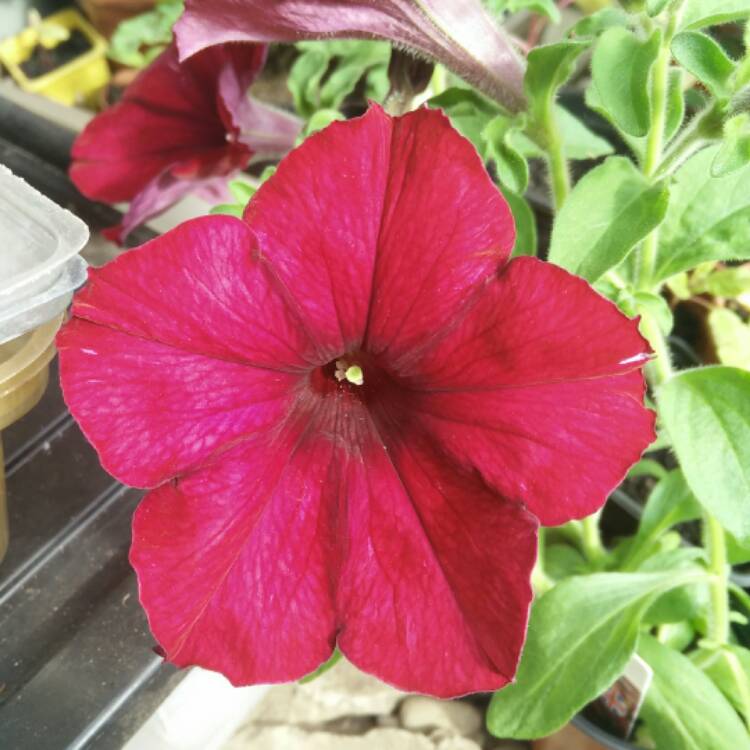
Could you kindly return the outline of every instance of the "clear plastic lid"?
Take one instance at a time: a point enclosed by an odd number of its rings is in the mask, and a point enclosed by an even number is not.
[[[65,310],[72,299],[73,292],[85,282],[87,275],[87,262],[77,255],[67,261],[53,284],[37,293],[5,303],[0,295],[0,345],[50,320]]]
[[[89,232],[85,223],[68,211],[60,207],[19,178],[12,174],[8,168],[0,164],[0,308],[6,309],[15,302],[26,305],[30,297],[47,289],[58,280],[66,263],[82,249],[88,240]]]

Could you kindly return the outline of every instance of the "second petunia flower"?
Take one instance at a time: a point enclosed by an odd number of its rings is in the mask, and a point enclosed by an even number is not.
[[[538,524],[557,524],[593,513],[653,438],[653,414],[643,407],[643,364],[649,351],[636,326],[582,280],[535,258],[508,259],[515,236],[511,214],[471,145],[437,111],[421,110],[394,120],[374,105],[363,118],[330,126],[290,154],[248,205],[244,220],[215,216],[191,221],[94,272],[74,303],[73,318],[58,337],[66,401],[108,470],[125,483],[151,489],[136,512],[131,557],[152,631],[170,662],[219,670],[236,684],[294,680],[312,671],[338,647],[353,664],[401,688],[445,697],[500,688],[515,674],[526,631]]]
[[[246,167],[254,154],[281,156],[291,149],[302,125],[296,117],[270,107],[249,97],[248,88],[264,66],[267,49],[265,45],[238,43],[215,46],[201,52],[186,62],[179,63],[176,46],[172,44],[136,77],[124,93],[121,101],[94,118],[75,141],[72,151],[71,178],[80,191],[91,199],[109,202],[129,201],[130,205],[121,225],[109,231],[119,243],[136,227],[169,207],[189,193],[195,192],[214,204],[227,199],[227,181],[235,174]]]

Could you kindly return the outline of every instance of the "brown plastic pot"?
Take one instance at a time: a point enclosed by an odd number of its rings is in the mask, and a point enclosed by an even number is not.
[[[156,0],[77,0],[94,27],[103,35],[108,38],[110,37],[120,22],[136,15],[149,11],[154,7]]]
[[[22,417],[39,402],[47,386],[49,378],[49,364],[55,354],[54,338],[62,322],[62,314],[51,321],[10,341],[0,345],[0,561],[7,551],[9,536],[4,465],[2,446],[1,431]]]

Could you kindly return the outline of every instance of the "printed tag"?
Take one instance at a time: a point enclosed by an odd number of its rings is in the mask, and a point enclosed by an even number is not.
[[[653,671],[649,665],[636,654],[628,663],[622,676],[604,693],[585,709],[584,714],[591,720],[614,735],[626,740],[630,735],[637,719],[640,709],[653,677]]]

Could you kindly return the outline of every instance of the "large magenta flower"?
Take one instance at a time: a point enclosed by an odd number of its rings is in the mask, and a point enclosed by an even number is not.
[[[214,44],[232,41],[267,42],[333,38],[381,38],[401,44],[445,65],[511,110],[518,111],[524,108],[523,79],[525,66],[510,40],[484,8],[481,0],[187,0],[185,12],[175,27],[181,55],[185,57]]]
[[[525,635],[538,524],[556,524],[594,512],[653,437],[653,414],[644,408],[642,366],[648,349],[635,325],[578,277],[533,258],[508,259],[514,236],[511,214],[470,143],[458,135],[440,112],[423,110],[393,120],[375,106],[361,119],[331,125],[289,155],[249,204],[244,221],[218,216],[194,220],[91,273],[89,285],[76,298],[73,318],[58,337],[65,399],[109,471],[128,484],[152,489],[136,512],[131,557],[153,633],[171,662],[220,670],[236,684],[299,679],[329,657],[335,644],[356,666],[404,689],[446,696],[499,688],[513,678]]]
[[[297,119],[254,101],[247,96],[247,89],[263,67],[267,47],[255,44],[230,44],[213,47],[180,64],[175,46],[171,45],[126,88],[122,101],[93,119],[74,143],[72,154],[71,178],[82,193],[93,199],[108,202],[132,201],[121,228],[122,237],[190,192],[196,191],[214,203],[224,199],[228,177],[246,166],[255,152],[281,156],[292,147],[301,125]]]

